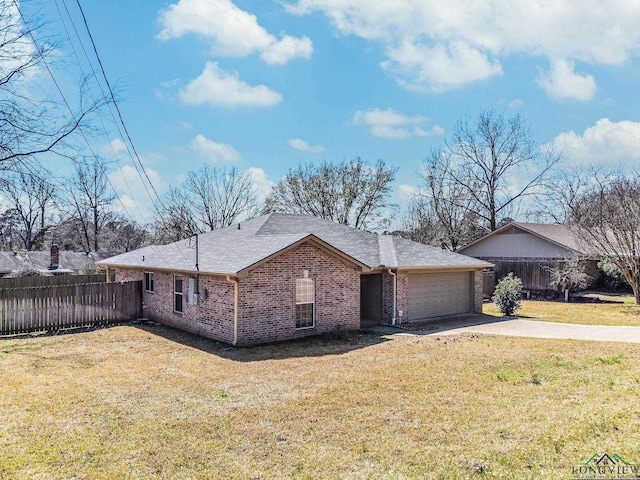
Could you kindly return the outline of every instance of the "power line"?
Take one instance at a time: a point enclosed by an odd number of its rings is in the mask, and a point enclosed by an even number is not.
[[[110,96],[118,117],[119,123],[114,117],[114,121],[121,135],[120,126],[121,125],[128,143],[126,146],[133,163],[139,175],[141,170],[145,177],[155,196],[155,200],[151,195],[144,180],[142,182],[150,198],[155,205],[162,206],[162,201],[149,177],[139,156],[124,120],[117,101],[103,65],[85,15],[79,0],[76,0],[86,31],[91,43],[93,51],[99,66]],[[71,17],[68,12],[66,1],[62,0],[72,25],[92,71],[95,76],[95,71],[84,46]],[[178,249],[181,255],[186,262],[191,262],[186,257],[181,249]],[[160,253],[159,249],[154,246],[158,255],[166,262]],[[109,107],[109,110],[113,117],[113,113]],[[132,148],[129,152],[129,144]],[[138,169],[139,164],[140,170]],[[132,150],[133,156],[131,154]]]
[[[116,100],[111,86],[106,75],[101,59],[99,55],[85,15],[79,0],[75,0],[79,9],[88,35],[105,82],[112,100],[114,106],[123,129],[135,156],[149,184],[154,193],[157,201],[161,200],[147,173],[141,161],[122,116],[120,109]]]
[[[77,29],[64,0],[62,0],[67,16],[82,50],[93,75],[97,80],[97,75]],[[83,67],[64,19],[56,0],[56,7],[72,50],[76,59],[76,61],[84,77],[85,74]],[[133,222],[133,218],[129,213],[120,196],[108,178],[109,184],[117,198],[123,210]],[[123,137],[120,127],[115,118],[109,102],[106,105],[112,118],[120,136]],[[125,144],[128,153],[144,185],[144,181],[127,145]],[[133,193],[125,175],[121,174],[127,190],[133,198]],[[101,116],[99,116],[99,120],[102,126],[102,130],[105,136],[109,136],[108,131]],[[115,160],[120,167],[120,161],[110,141],[109,144]],[[100,90],[102,97],[106,97],[105,93],[100,83],[96,82]],[[133,202],[141,218],[143,217],[137,202]],[[97,102],[91,89],[88,89],[93,101]],[[146,193],[150,196],[148,189]]]
[[[87,22],[79,2],[77,3],[82,13],[84,23],[92,43],[94,51],[100,65],[103,76],[109,90],[110,96],[118,113],[118,117],[136,157],[145,176],[157,199],[161,203],[160,199],[144,168],[129,134],[119,109],[114,95],[99,57],[93,39],[89,30]],[[81,134],[94,158],[98,158],[96,154],[93,150],[90,143],[80,125],[80,120],[85,116],[84,112],[80,119],[77,119],[53,72],[48,63],[43,57],[42,61],[46,68],[59,94],[67,108],[76,127]],[[13,0],[13,3],[25,28],[35,47],[37,48],[38,43],[32,30],[22,13],[18,4],[17,0]],[[110,181],[107,175],[105,175],[106,180],[109,184],[116,195],[127,215],[133,220],[131,216],[122,202]],[[169,263],[162,255],[157,245],[151,245],[151,246],[162,260],[169,265]],[[181,250],[180,251],[185,261],[189,262],[189,261]],[[83,69],[76,54],[76,59],[81,70]],[[87,55],[87,58],[95,76],[95,72]],[[79,36],[78,35],[78,40],[86,52]],[[134,165],[138,169],[134,159],[132,158]],[[143,184],[146,190],[147,188],[143,178]],[[151,195],[147,189],[147,192],[151,198]],[[104,130],[106,134],[106,129],[103,124]],[[67,36],[71,39],[67,31]],[[117,127],[118,122],[115,122]],[[73,25],[72,19],[70,18],[71,21]],[[100,86],[99,81],[98,84]]]

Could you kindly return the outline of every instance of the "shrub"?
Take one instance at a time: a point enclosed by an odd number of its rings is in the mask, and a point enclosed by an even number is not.
[[[521,305],[520,301],[522,289],[522,284],[521,280],[513,275],[513,273],[509,273],[506,277],[502,278],[498,283],[494,291],[493,300],[501,313],[506,316],[510,316],[515,314],[520,309]]]
[[[585,264],[574,257],[574,259],[564,261],[558,268],[551,268],[550,271],[551,283],[561,290],[565,290],[586,289],[591,283],[591,278],[585,271]]]
[[[596,265],[600,268],[603,273],[601,280],[604,287],[613,290],[628,289],[629,285],[623,275],[615,264],[610,259],[605,257]]]

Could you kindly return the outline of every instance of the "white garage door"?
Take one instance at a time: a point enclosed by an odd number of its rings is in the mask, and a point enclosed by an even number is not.
[[[471,311],[472,302],[470,272],[456,272],[452,273],[408,274],[408,310],[409,320],[416,320],[442,316],[466,313]]]

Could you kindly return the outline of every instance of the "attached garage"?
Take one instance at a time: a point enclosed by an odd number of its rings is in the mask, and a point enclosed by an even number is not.
[[[473,272],[462,271],[460,272],[423,273],[412,273],[408,274],[407,297],[408,321],[412,321],[473,312]]]

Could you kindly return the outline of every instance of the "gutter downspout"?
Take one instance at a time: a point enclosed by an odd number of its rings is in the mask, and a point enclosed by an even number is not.
[[[238,283],[237,279],[232,279],[230,275],[226,275],[226,280],[230,283],[234,285],[234,303],[233,326],[233,340],[232,345],[236,346],[238,342]]]
[[[397,286],[397,276],[391,269],[387,269],[387,271],[393,278],[393,311],[391,325],[395,325],[396,323],[396,310],[397,304],[396,306]]]

